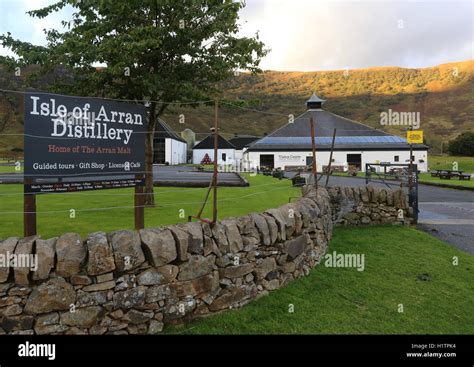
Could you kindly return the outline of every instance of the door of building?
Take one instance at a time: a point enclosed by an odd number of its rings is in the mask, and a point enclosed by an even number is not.
[[[361,154],[347,154],[347,162],[349,167],[352,166],[356,168],[358,169],[356,170],[361,170],[362,167],[361,162]]]
[[[274,155],[272,154],[264,154],[260,155],[260,168],[266,168],[273,169],[274,167]]]

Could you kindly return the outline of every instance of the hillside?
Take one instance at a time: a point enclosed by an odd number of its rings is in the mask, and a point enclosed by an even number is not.
[[[462,132],[474,129],[474,60],[470,60],[425,68],[411,69],[391,67],[313,72],[281,72],[269,71],[256,75],[243,73],[222,84],[223,96],[229,100],[240,99],[244,104],[242,109],[222,104],[220,111],[220,121],[221,131],[229,137],[235,133],[260,135],[271,132],[286,123],[288,114],[300,115],[305,109],[305,101],[313,91],[326,100],[325,109],[343,116],[380,128],[380,113],[389,109],[396,111],[421,112],[421,127],[425,132],[427,143],[438,153],[442,142],[446,142]],[[208,132],[213,120],[213,110],[209,105],[196,108],[173,107],[163,117],[177,132],[189,127],[198,133],[198,140]],[[6,133],[21,132],[22,127],[21,99],[9,96],[9,100],[0,92],[0,130],[4,124]],[[0,151],[22,146],[21,137],[2,135],[0,141]],[[0,88],[14,88],[16,83],[13,79],[0,70]],[[387,132],[403,135],[403,127],[384,127]],[[179,115],[185,115],[185,124],[179,124]],[[255,109],[261,112],[250,111],[246,109]]]

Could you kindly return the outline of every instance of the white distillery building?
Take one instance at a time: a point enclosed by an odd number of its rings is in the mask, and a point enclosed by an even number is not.
[[[159,119],[155,130],[154,139],[154,153],[153,162],[156,164],[165,164],[174,165],[187,163],[187,142],[182,138],[166,124],[163,120]]]
[[[193,148],[193,164],[200,164],[207,153],[212,163],[214,160],[214,135],[210,134],[204,139],[196,144]],[[220,135],[218,135],[218,164],[220,165],[235,164],[235,152],[236,150],[234,145]]]
[[[254,136],[242,136],[236,135],[232,138],[228,140],[230,143],[235,146],[235,158],[237,162],[241,162],[242,161],[244,157],[243,156],[245,152],[250,145],[261,138]]]
[[[410,147],[404,138],[388,134],[382,131],[324,110],[321,105],[325,102],[314,94],[307,102],[307,111],[297,118],[292,123],[288,123],[270,134],[250,145],[244,154],[244,159],[250,170],[258,167],[277,168],[283,169],[288,168],[309,166],[312,162],[312,154],[310,120],[312,115],[315,126],[316,157],[317,169],[320,173],[328,165],[334,128],[337,129],[334,152],[331,166],[337,169],[347,171],[350,166],[365,172],[365,163],[389,163],[408,164],[410,160]],[[418,165],[418,169],[422,172],[426,172],[428,167],[428,146],[421,144],[413,144],[413,163]]]

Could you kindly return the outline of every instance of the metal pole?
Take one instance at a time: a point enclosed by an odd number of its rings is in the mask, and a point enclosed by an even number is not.
[[[412,171],[413,165],[413,148],[412,144],[410,144],[410,148],[409,167],[408,173],[409,175],[408,179],[409,193],[411,194],[413,186],[412,177],[413,169]]]
[[[410,154],[409,160],[408,179],[408,188],[409,202],[409,206],[411,206],[413,210],[414,213],[416,209],[412,206],[414,206],[414,197],[413,176],[413,146],[411,143],[409,144],[410,148],[409,154]],[[416,218],[415,221],[416,223]]]
[[[312,171],[314,178],[314,184],[316,191],[318,187],[317,175],[316,154],[315,137],[315,133],[313,117],[311,114],[310,120],[311,132],[312,152]]]
[[[332,159],[335,142],[336,133],[337,129],[335,128],[333,132],[333,135],[331,149],[329,160],[329,162],[326,174],[326,181],[325,186],[327,187],[329,179],[330,172],[332,163]]]
[[[212,177],[212,178],[209,185],[208,189],[201,207],[196,217],[199,219],[201,219],[201,216],[207,202],[210,192],[213,187],[214,179],[214,177]]]
[[[217,219],[217,182],[218,170],[217,166],[218,154],[218,101],[216,98],[215,103],[215,107],[214,130],[214,161],[213,184],[213,217],[212,224],[216,223]]]

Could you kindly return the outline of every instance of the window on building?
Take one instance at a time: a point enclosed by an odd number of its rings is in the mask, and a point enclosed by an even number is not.
[[[395,156],[394,157],[394,162],[399,162],[399,156],[397,155]]]
[[[224,161],[225,163],[226,159],[226,153],[222,153],[222,161]]]

